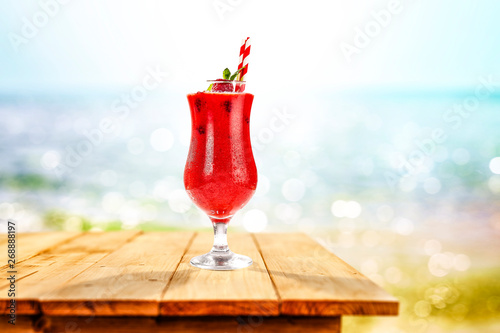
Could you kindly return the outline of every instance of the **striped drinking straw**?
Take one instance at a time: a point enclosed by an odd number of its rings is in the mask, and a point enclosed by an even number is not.
[[[243,81],[245,80],[245,76],[248,70],[248,57],[250,53],[251,44],[250,37],[245,38],[247,39],[243,39],[241,44],[240,51],[239,59],[238,70],[242,68],[244,69],[238,74],[237,79],[239,81]],[[245,87],[244,83],[241,85],[236,85],[240,87],[239,91],[244,91]]]

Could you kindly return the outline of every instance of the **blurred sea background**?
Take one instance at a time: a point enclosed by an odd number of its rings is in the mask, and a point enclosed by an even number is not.
[[[232,2],[221,8],[218,2],[197,2],[196,8],[182,3],[114,1],[61,2],[47,1],[19,3],[12,1],[0,5],[0,62],[0,221],[17,220],[20,232],[55,230],[81,230],[90,231],[132,229],[153,230],[210,229],[209,219],[190,202],[181,180],[190,138],[190,122],[186,94],[206,88],[204,80],[217,78],[225,67],[236,68],[240,38],[249,35],[253,40],[247,90],[256,95],[251,118],[252,143],[259,173],[258,189],[252,201],[233,218],[229,231],[270,232],[299,231],[307,233],[401,300],[401,315],[395,318],[344,318],[344,332],[497,332],[500,328],[500,264],[500,66],[497,60],[499,48],[494,2],[400,1],[397,12],[388,1],[342,3]],[[355,46],[360,33],[386,12],[392,13],[364,47]],[[341,49],[348,44],[358,49],[348,57]],[[35,26],[29,38],[26,20]]]

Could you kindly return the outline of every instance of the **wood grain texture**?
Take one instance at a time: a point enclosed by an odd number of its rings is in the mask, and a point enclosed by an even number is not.
[[[313,240],[303,234],[292,233],[294,234],[254,234],[255,238],[265,261],[266,265],[280,296],[281,302],[281,313],[287,315],[327,316],[350,315],[396,315],[398,311],[398,301],[370,280]]]
[[[124,232],[117,232],[83,233],[65,243],[59,244],[32,258],[25,260],[17,265],[17,279],[16,286],[17,292],[16,296],[17,314],[34,314],[39,313],[39,300],[44,295],[59,287],[107,255],[113,250],[117,249],[141,232],[135,231],[126,231]],[[3,279],[0,282],[0,313],[6,313],[9,300],[7,297],[8,281]],[[0,270],[0,274],[6,275],[8,269],[5,267]]]
[[[66,242],[80,235],[78,232],[44,232],[42,233],[22,233],[16,235],[16,263],[19,263],[62,243]],[[7,234],[3,234],[1,237],[3,241],[1,244],[0,257],[0,267],[6,267],[8,258],[7,247]]]
[[[154,233],[145,233],[135,238],[124,246],[119,248],[81,273],[70,281],[39,298],[43,313],[51,315],[86,315],[109,316],[126,315],[143,316],[155,316],[159,314],[159,301],[167,285],[170,281],[190,242],[195,235],[191,232],[158,232]]]
[[[89,333],[137,333],[141,332],[148,333],[197,333],[201,332],[212,333],[228,332],[251,333],[302,333],[306,332],[325,333],[340,333],[340,317],[274,317],[252,316],[230,317],[191,317],[187,318],[177,317],[162,318],[142,317],[64,317],[43,316],[39,318],[33,318],[32,326],[36,331],[32,329],[25,323],[22,330],[2,330],[2,332],[23,333],[41,332],[50,333],[70,332]],[[0,316],[0,320],[7,319]]]
[[[228,233],[229,247],[236,253],[247,255],[253,259],[253,265],[247,268],[231,271],[218,271],[204,270],[191,266],[189,262],[192,257],[206,253],[210,250],[213,242],[213,235],[208,233],[198,233],[179,266],[160,304],[160,314],[164,316],[190,316],[213,315],[279,315],[279,303],[276,293],[261,257],[251,235],[246,234]]]
[[[213,237],[211,233],[175,233],[123,231],[102,233],[87,233],[59,236],[41,234],[25,236],[21,234],[18,239],[25,239],[23,246],[32,254],[17,265],[17,315],[43,313],[43,318],[60,324],[70,319],[57,319],[57,316],[80,316],[112,324],[118,316],[144,317],[137,322],[154,325],[165,320],[169,323],[168,329],[174,332],[184,329],[194,331],[196,326],[190,326],[188,317],[185,322],[179,317],[188,316],[201,327],[217,329],[216,322],[205,321],[199,316],[227,316],[221,327],[236,328],[227,323],[238,316],[237,323],[243,318],[264,319],[285,325],[283,316],[309,316],[331,328],[333,321],[322,321],[315,316],[332,318],[342,315],[394,315],[398,313],[398,301],[360,273],[304,234],[245,234],[229,233],[229,245],[234,252],[249,255],[255,262],[248,268],[232,271],[210,271],[193,267],[188,263],[192,257],[205,253],[211,248]],[[0,282],[0,313],[6,313],[9,300],[7,296],[8,282],[4,278]],[[236,330],[247,330],[248,326],[238,324]],[[0,275],[7,275],[7,266],[0,269]],[[47,325],[41,320],[36,325]],[[30,237],[34,244],[27,245]],[[132,321],[127,325],[135,327]],[[113,326],[107,330],[113,333]],[[265,316],[278,316],[273,319]]]

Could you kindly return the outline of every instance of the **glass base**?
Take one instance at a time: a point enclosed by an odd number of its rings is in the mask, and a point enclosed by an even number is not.
[[[212,251],[203,255],[198,256],[191,259],[190,264],[196,267],[204,269],[215,270],[233,270],[247,267],[253,264],[252,259],[246,256],[242,255],[236,254],[229,250],[230,251]]]

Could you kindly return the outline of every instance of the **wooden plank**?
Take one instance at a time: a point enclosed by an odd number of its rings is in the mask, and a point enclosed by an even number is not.
[[[159,333],[197,333],[201,332],[210,333],[230,332],[275,333],[280,333],[284,332],[293,333],[313,332],[318,333],[340,333],[340,317],[273,317],[253,316],[231,317],[216,317],[212,316],[202,317],[172,317],[168,318],[140,317],[58,317],[44,316],[38,319],[34,319],[38,331],[49,332],[109,333],[137,333],[141,332],[148,333],[152,332]]]
[[[62,243],[66,242],[78,236],[81,233],[75,232],[46,232],[42,233],[21,233],[16,235],[16,263],[19,263]],[[0,267],[7,267],[8,255],[6,246],[8,234],[3,234],[2,238],[5,242],[1,245],[2,247],[0,254]]]
[[[40,298],[40,302],[43,313],[50,315],[87,315],[110,316],[126,315],[143,316],[156,316],[159,312],[159,301],[167,285],[170,281],[186,250],[194,235],[194,232],[157,232],[143,234],[96,263],[67,283]]]
[[[234,315],[279,315],[279,302],[273,286],[264,264],[252,237],[248,234],[229,233],[228,238],[230,247],[234,252],[250,256],[253,260],[253,265],[249,267],[232,271],[214,271],[201,269],[191,266],[189,262],[192,257],[205,253],[211,248],[213,241],[213,235],[208,233],[199,233],[195,238],[179,266],[160,304],[160,314],[166,316]]]
[[[282,302],[281,313],[287,315],[329,316],[348,315],[398,315],[398,301],[370,280],[313,240],[304,234],[290,233],[292,234],[254,234],[255,238],[262,254],[268,270],[276,287]]]
[[[39,313],[39,306],[38,301],[41,296],[55,289],[59,288],[65,283],[107,255],[112,251],[119,248],[129,240],[140,234],[140,231],[125,231],[121,232],[83,233],[78,237],[50,249],[39,255],[18,264],[17,269],[16,296],[17,314],[34,314]],[[7,313],[8,302],[7,293],[9,282],[3,278],[0,282],[0,314]],[[5,276],[8,269],[0,269],[0,275]]]

